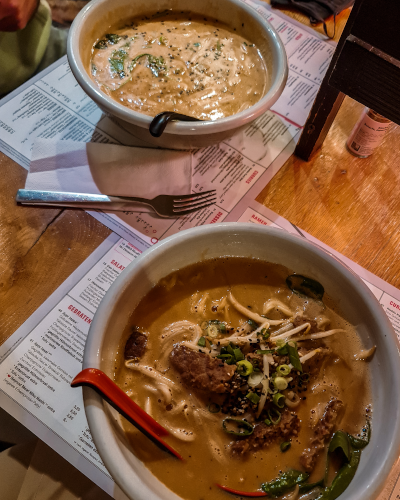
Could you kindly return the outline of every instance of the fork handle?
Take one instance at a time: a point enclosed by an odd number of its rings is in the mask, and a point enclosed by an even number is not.
[[[115,210],[126,210],[128,205],[136,202],[150,205],[149,200],[143,198],[133,197],[128,197],[110,196],[102,194],[75,193],[69,192],[63,192],[19,189],[16,197],[16,201],[23,204],[41,205],[48,206],[58,206],[73,207],[110,209]]]

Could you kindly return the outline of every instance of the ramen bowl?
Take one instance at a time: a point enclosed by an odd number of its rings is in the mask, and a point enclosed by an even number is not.
[[[288,71],[286,52],[278,34],[270,24],[253,9],[239,0],[134,0],[95,0],[88,3],[75,19],[70,30],[68,40],[68,58],[73,74],[85,92],[105,113],[122,121],[123,127],[128,129],[133,135],[146,142],[157,146],[175,149],[197,148],[220,142],[246,127],[269,109],[280,96],[286,83]],[[89,75],[91,52],[94,42],[106,32],[110,27],[141,15],[147,15],[170,9],[174,11],[182,11],[205,16],[215,19],[236,30],[239,35],[256,44],[264,60],[269,77],[269,87],[264,96],[255,104],[249,108],[234,115],[219,119],[215,121],[189,122],[178,121],[170,122],[161,137],[153,138],[148,129],[153,118],[132,110],[116,101],[101,91]]]
[[[289,234],[282,230],[249,223],[223,223],[199,227],[183,231],[164,240],[147,250],[130,264],[112,285],[99,306],[90,328],[84,354],[83,368],[98,368],[113,379],[115,355],[124,329],[133,310],[144,296],[162,279],[173,271],[204,260],[225,256],[254,258],[282,265],[321,282],[330,298],[338,304],[342,316],[355,327],[366,350],[376,344],[376,351],[370,363],[372,406],[372,434],[370,444],[363,450],[360,464],[354,478],[345,492],[346,500],[372,500],[377,497],[399,455],[400,447],[400,434],[398,430],[400,411],[400,376],[399,347],[396,335],[383,309],[366,285],[348,268],[326,251],[300,237]],[[178,496],[159,481],[132,452],[122,428],[121,421],[112,408],[106,403],[90,388],[84,388],[84,399],[86,414],[95,445],[105,465],[116,482],[131,500],[178,500]]]

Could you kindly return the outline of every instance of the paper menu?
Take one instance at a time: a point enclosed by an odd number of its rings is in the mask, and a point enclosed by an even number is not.
[[[116,278],[145,248],[140,249],[112,234],[77,271],[35,313],[0,349],[0,404],[41,438],[111,495],[120,498],[125,497],[115,485],[100,458],[91,437],[84,410],[81,388],[71,388],[70,383],[75,375],[82,369],[83,352],[91,321],[101,299]]]

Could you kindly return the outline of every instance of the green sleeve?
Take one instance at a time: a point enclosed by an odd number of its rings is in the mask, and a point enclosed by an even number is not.
[[[49,6],[45,0],[40,0],[39,6],[35,14],[24,29],[13,32],[0,32],[0,95],[7,93],[16,88],[32,76],[39,64],[44,54],[49,39],[51,24],[51,11]]]

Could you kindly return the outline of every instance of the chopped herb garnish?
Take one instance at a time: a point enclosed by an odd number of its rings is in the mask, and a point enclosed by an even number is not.
[[[287,442],[283,442],[280,444],[280,448],[282,452],[286,452],[291,446],[291,444],[288,440]]]
[[[105,36],[109,43],[110,44],[114,44],[118,43],[118,42],[121,38],[122,37],[116,34],[106,34]]]
[[[260,399],[260,395],[259,397],[256,393],[250,392],[246,395],[246,398],[254,404],[258,404]]]
[[[112,72],[112,73],[117,74],[121,79],[125,77],[126,73],[124,69],[125,64],[125,60],[127,57],[127,53],[124,49],[120,49],[112,52],[110,59],[109,57],[110,68]]]
[[[198,341],[198,346],[203,347],[207,346],[206,345],[206,340],[204,336],[202,336]]]
[[[258,327],[257,323],[254,320],[250,319],[246,322],[250,325],[251,329],[251,331],[253,331],[257,329]]]
[[[103,39],[101,39],[96,43],[94,47],[97,49],[106,49],[108,45],[107,42],[107,40]]]
[[[303,371],[299,356],[295,342],[291,341],[290,340],[287,344],[287,349],[289,357],[290,363],[293,365],[294,369],[302,373]]]

